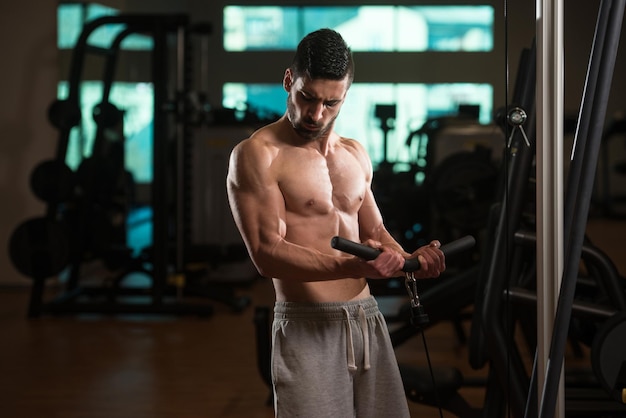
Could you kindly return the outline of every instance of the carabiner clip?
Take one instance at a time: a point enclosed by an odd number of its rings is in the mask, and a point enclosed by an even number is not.
[[[420,328],[425,325],[429,323],[429,319],[428,315],[424,312],[424,308],[421,304],[417,290],[417,281],[415,277],[413,272],[405,272],[405,286],[410,299],[411,309],[411,324],[417,328]]]
[[[421,305],[420,303],[419,296],[417,290],[417,281],[415,277],[413,272],[405,272],[405,286],[410,299],[411,307],[417,307]]]

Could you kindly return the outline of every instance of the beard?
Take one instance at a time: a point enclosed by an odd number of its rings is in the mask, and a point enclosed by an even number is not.
[[[325,125],[316,122],[310,119],[305,119],[303,118],[297,119],[297,114],[295,106],[291,99],[291,93],[289,93],[287,103],[287,116],[293,128],[300,137],[307,140],[315,140],[325,136],[330,132],[335,121],[338,115],[336,115]]]

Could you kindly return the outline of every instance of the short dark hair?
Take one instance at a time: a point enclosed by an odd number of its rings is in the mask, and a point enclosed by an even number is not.
[[[351,50],[341,35],[337,32],[331,29],[323,28],[310,33],[303,38],[299,44],[291,66],[292,71],[296,77],[307,76],[312,79],[342,80],[348,75],[349,86],[352,83],[354,75],[354,64]]]

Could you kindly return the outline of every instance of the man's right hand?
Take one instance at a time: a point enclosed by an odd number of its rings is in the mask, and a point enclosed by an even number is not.
[[[365,274],[365,277],[375,279],[384,279],[388,278],[399,277],[403,275],[402,269],[406,260],[403,255],[397,251],[388,247],[383,246],[380,242],[370,239],[362,243],[365,245],[381,251],[381,253],[374,260],[366,261],[365,264],[370,268],[368,274]]]

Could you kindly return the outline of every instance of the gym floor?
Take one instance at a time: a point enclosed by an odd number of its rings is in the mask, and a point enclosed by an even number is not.
[[[259,279],[237,289],[237,294],[250,297],[252,304],[238,314],[220,302],[206,301],[214,307],[214,314],[205,318],[194,316],[100,315],[45,316],[35,319],[26,318],[30,290],[29,286],[0,289],[0,325],[4,335],[0,344],[0,416],[8,418],[50,417],[65,418],[264,418],[273,416],[272,408],[266,404],[270,391],[261,378],[256,364],[256,345],[253,319],[255,306],[271,306],[273,299],[271,282]],[[467,380],[485,378],[486,370],[475,371],[469,367],[466,347],[460,344],[451,323],[440,323],[425,331],[432,364],[457,366]],[[588,226],[588,236],[616,263],[621,274],[626,276],[626,221],[591,220]],[[426,361],[421,338],[413,338],[396,349],[399,362],[424,366]],[[475,407],[482,406],[484,391],[481,387],[461,388],[461,394]],[[412,417],[439,417],[438,409],[410,402]],[[565,363],[588,364],[588,358],[575,358],[569,353]],[[444,417],[455,416],[444,411]]]

